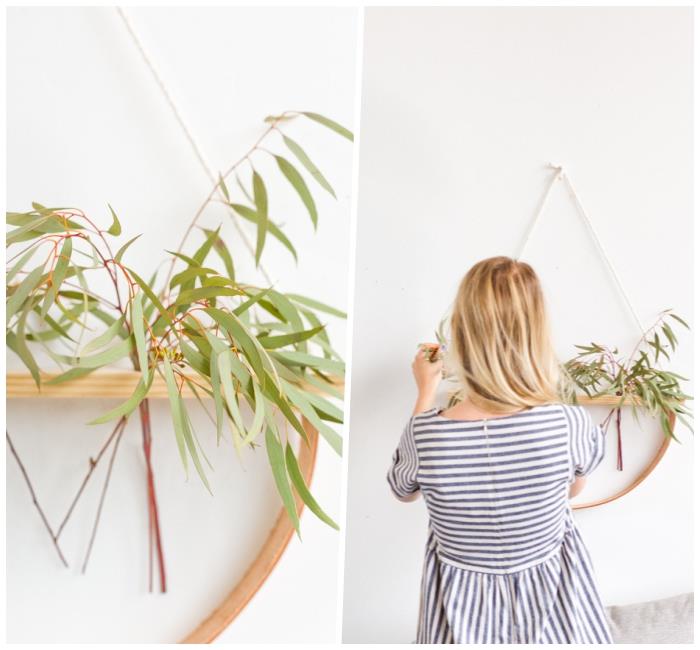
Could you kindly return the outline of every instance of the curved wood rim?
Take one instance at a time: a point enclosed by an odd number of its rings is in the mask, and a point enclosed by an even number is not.
[[[268,578],[280,560],[294,533],[294,528],[284,508],[281,508],[274,525],[258,554],[241,579],[226,596],[218,607],[189,634],[180,643],[211,643],[242,611]],[[308,444],[301,440],[298,460],[300,469],[308,486],[310,484],[315,466],[318,443],[318,431],[303,417],[302,422],[310,443]],[[298,511],[301,515],[304,504],[297,494],[295,499]]]
[[[633,479],[629,485],[610,496],[589,502],[585,502],[577,505],[572,505],[572,510],[581,510],[595,507],[617,500],[630,492],[641,484],[655,468],[665,454],[669,446],[671,438],[663,432],[663,439],[662,443],[654,456],[644,469]],[[674,429],[676,420],[675,413],[669,411],[669,423],[672,432]]]

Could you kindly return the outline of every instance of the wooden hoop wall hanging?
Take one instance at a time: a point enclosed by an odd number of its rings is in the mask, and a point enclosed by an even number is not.
[[[268,578],[280,560],[294,533],[294,528],[283,506],[260,551],[243,576],[211,614],[183,639],[180,643],[210,643],[227,627],[234,621]],[[86,377],[55,385],[43,384],[40,393],[31,376],[25,373],[6,373],[6,395],[7,399],[26,398],[95,398],[116,397],[127,399],[132,395],[140,377],[138,372],[131,371],[96,372]],[[126,10],[121,7],[115,7],[116,13],[150,73],[156,85],[188,143],[198,163],[214,185],[219,177],[208,162],[197,140],[184,119],[154,61],[143,44]],[[318,431],[301,415],[301,421],[308,438],[308,445],[301,439],[298,455],[299,468],[306,484],[310,486],[315,467],[318,444]],[[150,399],[167,398],[169,394],[162,378],[156,377],[148,394]],[[255,258],[255,248],[237,219],[232,222],[247,251]],[[269,285],[275,284],[261,261],[257,267]],[[295,492],[295,503],[300,517],[305,504]],[[333,384],[337,387],[342,387],[342,381],[333,377]],[[310,385],[306,390],[315,390]]]
[[[644,334],[645,330],[637,313],[633,306],[628,294],[625,290],[610,258],[607,254],[597,233],[568,175],[562,166],[549,163],[548,167],[553,173],[534,216],[518,249],[515,259],[520,260],[527,245],[544,211],[553,188],[560,181],[565,184],[574,203],[578,213],[584,222],[617,288],[636,324],[640,331]],[[577,510],[590,509],[616,500],[624,496],[636,488],[651,474],[667,451],[670,443],[670,437],[662,432],[663,439],[655,454],[650,461],[630,482],[627,486],[609,496],[583,503],[572,505],[572,509]],[[585,396],[579,396],[577,401],[581,404],[618,406],[619,398],[614,396],[589,398]],[[669,422],[672,432],[675,425],[676,418],[674,413],[669,413]]]
[[[269,577],[280,560],[294,533],[294,527],[282,506],[259,552],[242,577],[221,602],[198,626],[183,639],[180,643],[211,643],[230,625],[247,605]],[[66,399],[75,398],[129,398],[140,379],[140,373],[133,371],[95,372],[92,375],[61,384],[43,384],[40,393],[32,377],[26,373],[7,373],[7,399],[44,398]],[[318,444],[318,431],[302,416],[302,423],[309,441],[308,445],[301,441],[298,456],[299,467],[306,483],[310,487],[315,467]],[[149,399],[167,399],[167,388],[162,378],[156,377],[148,395]],[[301,516],[305,505],[299,496],[295,495],[296,508]],[[46,374],[43,379],[47,380],[52,377]]]

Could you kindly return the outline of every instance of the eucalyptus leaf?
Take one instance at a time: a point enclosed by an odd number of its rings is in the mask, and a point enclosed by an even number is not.
[[[321,172],[311,160],[301,146],[289,137],[283,134],[283,141],[288,148],[318,183],[320,185],[335,198],[337,198],[335,193],[332,187]]]
[[[318,218],[318,214],[314,200],[302,176],[292,164],[285,158],[276,155],[275,158],[279,168],[295,190],[309,213],[314,228],[317,228]]]
[[[309,490],[305,482],[292,447],[287,442],[285,455],[286,465],[289,476],[294,487],[302,500],[313,513],[322,521],[333,528],[339,531],[339,527],[335,521],[326,514],[316,501]]]
[[[323,125],[339,134],[352,142],[354,140],[352,132],[335,121],[317,113],[311,112],[302,112],[303,115]]]

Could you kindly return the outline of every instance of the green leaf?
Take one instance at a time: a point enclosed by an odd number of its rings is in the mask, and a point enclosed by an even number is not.
[[[196,371],[208,378],[210,377],[209,364],[209,359],[183,341],[180,341],[179,348],[188,364]]]
[[[235,269],[232,258],[228,249],[228,248],[220,235],[217,235],[214,242],[214,249],[223,262],[228,276],[231,280],[235,281]],[[214,231],[203,229],[206,235],[211,235]]]
[[[198,267],[202,265],[208,254],[211,250],[218,236],[219,236],[220,226],[214,231],[210,231],[207,235],[205,241],[195,253],[193,257],[193,260],[198,263]]]
[[[327,400],[311,392],[307,391],[305,394],[306,398],[319,413],[321,417],[330,421],[340,424],[342,424],[344,420],[343,410],[339,408]]]
[[[123,326],[124,320],[123,316],[116,320],[101,334],[86,344],[81,351],[81,356],[100,349],[112,341],[117,335]]]
[[[322,521],[333,528],[339,531],[339,527],[335,521],[326,514],[316,501],[310,492],[305,482],[292,448],[288,441],[285,452],[287,470],[292,483],[302,500],[313,513]]]
[[[262,178],[255,170],[253,173],[253,192],[254,202],[256,206],[256,212],[258,216],[258,223],[255,256],[256,267],[260,265],[259,264],[266,238],[268,227],[268,205],[267,192]]]
[[[178,252],[166,250],[166,252],[183,261],[189,265],[187,266],[201,266],[194,259],[188,256]]]
[[[685,320],[684,320],[679,316],[673,313],[669,313],[668,315],[672,318],[674,319],[688,329],[690,329],[690,327]]]
[[[188,267],[188,268],[174,275],[170,283],[170,287],[171,289],[179,285],[199,277],[205,277],[208,275],[216,275],[218,271],[207,267]]]
[[[23,269],[28,262],[38,249],[38,246],[33,245],[19,260],[6,275],[6,286],[10,284],[19,271]]]
[[[26,343],[26,339],[24,335],[24,330],[27,312],[24,312],[18,321],[17,334],[11,331],[6,332],[6,344],[20,359],[29,371],[39,389],[41,383],[40,372],[37,364]]]
[[[170,324],[174,323],[172,317],[152,290],[150,286],[145,282],[131,269],[127,267],[127,270],[143,291],[164,319]]]
[[[51,283],[45,295],[41,310],[41,317],[44,318],[55,299],[58,290],[65,279],[72,252],[72,237],[67,237],[64,242],[51,277]]]
[[[120,262],[123,256],[132,243],[142,236],[142,234],[139,234],[131,239],[122,246],[120,247],[115,256],[115,261]]]
[[[311,308],[343,319],[347,318],[347,314],[340,310],[313,299],[300,295],[287,293],[286,296],[292,301]]]
[[[180,405],[181,400],[169,359],[165,355],[163,362],[164,375],[167,389],[169,402],[174,428],[177,445],[181,460],[186,472],[188,472],[188,462],[187,458],[183,415]]]
[[[240,439],[245,438],[245,428],[240,411],[236,393],[234,389],[231,365],[232,354],[229,349],[217,355],[217,359],[220,379],[224,394],[225,401],[238,433],[238,438],[234,437],[234,443],[238,446]]]
[[[211,354],[209,367],[210,379],[215,407],[217,435],[217,444],[221,441],[223,434],[223,429],[224,413],[223,402],[221,392],[221,383],[219,373],[217,358],[216,353]],[[211,335],[207,332],[207,337],[216,338]]]
[[[248,443],[254,440],[262,431],[264,424],[266,409],[264,397],[260,388],[257,382],[253,381],[252,384],[254,392],[254,416],[250,427],[243,441],[244,444]]]
[[[233,310],[233,313],[238,316],[242,315],[245,312],[252,306],[257,303],[261,300],[269,293],[270,289],[264,289],[266,290],[261,290],[256,294],[247,300],[242,303]]]
[[[231,313],[227,313],[214,308],[206,308],[204,311],[214,319],[231,337],[237,346],[241,348],[252,367],[259,380],[264,384],[263,378],[265,377],[262,358],[257,347],[257,340],[247,332],[245,327],[235,315]]]
[[[179,294],[174,304],[175,306],[184,305],[188,305],[201,300],[227,296],[241,296],[241,290],[218,286],[207,286],[183,291]]]
[[[140,370],[141,370],[144,383],[147,383],[149,374],[148,352],[147,351],[142,300],[143,294],[138,291],[132,300],[131,307],[132,329],[136,347]]]
[[[124,339],[112,347],[98,354],[78,357],[74,357],[63,355],[55,355],[57,359],[67,364],[82,368],[99,368],[113,363],[127,356],[130,352],[132,348],[132,343],[131,339]]]
[[[51,331],[37,332],[35,331],[27,335],[28,340],[46,341],[61,337],[66,338],[75,344],[75,339],[72,338],[64,327],[63,327],[48,314],[44,318],[44,322],[50,327]],[[32,311],[37,314],[41,313],[35,306]]]
[[[212,494],[212,491],[208,481],[203,467],[200,461],[197,446],[201,449],[194,433],[184,402],[178,394],[179,402],[179,407],[183,424],[183,431],[185,443],[189,452],[196,470],[202,482],[209,493]],[[205,456],[205,461],[211,466]]]
[[[309,213],[314,229],[317,227],[318,215],[314,200],[302,176],[292,164],[284,158],[276,155],[275,158],[279,168],[284,175],[296,191]]]
[[[334,131],[352,142],[354,139],[352,132],[338,123],[331,119],[319,114],[311,112],[302,112],[306,117],[319,123]]]
[[[292,255],[297,262],[298,260],[296,250],[290,241],[278,226],[268,219],[267,222],[267,230],[269,234],[277,239]],[[251,222],[259,226],[260,222],[260,218],[255,210],[247,206],[239,204],[231,203],[230,206],[238,215]]]
[[[44,382],[46,384],[54,385],[77,379],[87,375],[98,369],[94,368],[72,368],[67,371],[56,376]]]
[[[228,201],[230,201],[230,197],[229,192],[224,179],[220,172],[219,174],[219,181],[218,185],[227,202]]]
[[[118,218],[116,214],[111,205],[108,204],[109,209],[113,218],[113,223],[107,231],[108,234],[115,236],[119,236],[122,232],[122,228]]]
[[[304,341],[312,337],[325,328],[321,326],[310,329],[277,336],[268,336],[260,338],[259,340],[265,349],[276,349],[288,345]]]
[[[8,298],[6,305],[6,324],[9,324],[11,319],[22,305],[30,294],[38,285],[44,274],[43,265],[36,268],[27,275]]]
[[[282,380],[285,391],[293,403],[299,410],[327,441],[338,455],[342,455],[342,439],[338,433],[324,422],[308,401],[304,393],[284,380]]]
[[[300,145],[286,135],[283,135],[283,142],[318,183],[335,198],[337,198],[335,193],[332,187],[320,171],[310,159]]]
[[[39,227],[46,223],[51,219],[51,215],[46,215],[39,218],[9,232],[6,236],[6,246],[7,246],[40,236],[44,234]]]
[[[276,486],[288,515],[299,536],[299,520],[295,505],[295,501],[287,478],[286,465],[282,446],[276,434],[268,423],[265,434],[266,448],[270,465]]]
[[[340,375],[344,374],[344,363],[342,362],[296,351],[274,351],[270,353],[275,358],[292,365],[306,366]]]
[[[90,424],[100,424],[105,423],[123,416],[127,416],[134,411],[147,395],[153,380],[153,372],[147,384],[144,383],[142,378],[137,385],[133,394],[127,401],[96,419],[88,423]]]

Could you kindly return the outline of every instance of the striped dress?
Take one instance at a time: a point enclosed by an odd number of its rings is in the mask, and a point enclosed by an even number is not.
[[[608,622],[598,592],[590,557],[574,522],[567,494],[574,477],[588,474],[603,460],[604,434],[581,406],[547,404],[515,414],[480,420],[448,420],[437,408],[410,418],[394,454],[387,478],[394,494],[401,499],[420,489],[429,513],[429,530],[424,562],[416,643],[612,643]]]

